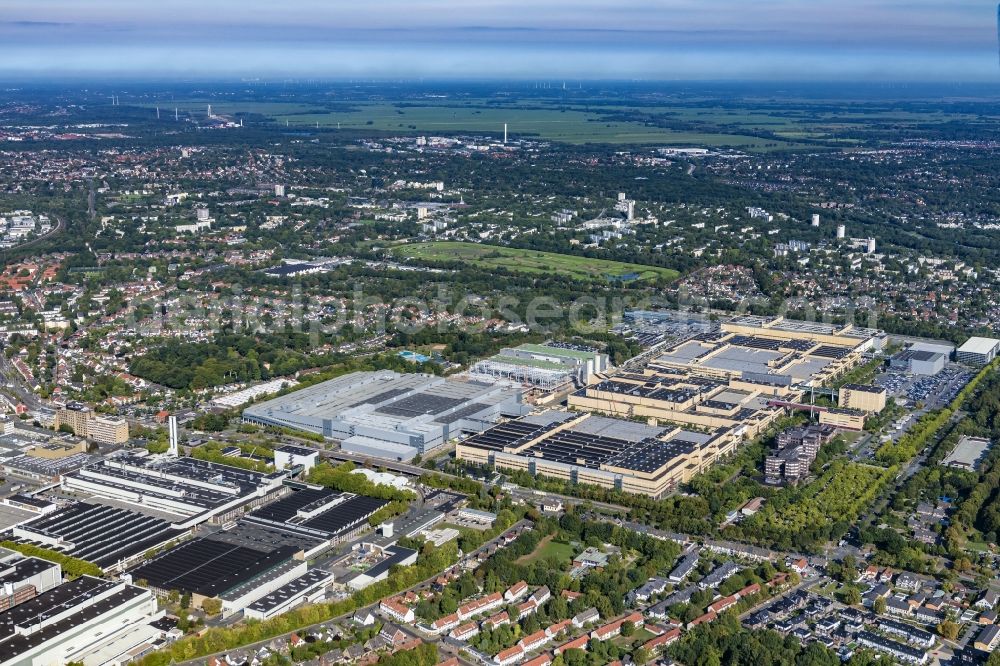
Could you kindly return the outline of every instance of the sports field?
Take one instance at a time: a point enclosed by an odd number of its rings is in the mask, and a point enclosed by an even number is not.
[[[432,261],[462,261],[484,269],[501,268],[514,272],[537,274],[560,274],[583,280],[653,280],[660,279],[671,281],[678,277],[678,272],[671,269],[637,264],[554,253],[450,241],[436,241],[398,246],[393,251],[397,256]]]

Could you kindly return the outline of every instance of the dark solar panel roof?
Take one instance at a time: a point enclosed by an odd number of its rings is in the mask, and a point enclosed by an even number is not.
[[[439,423],[453,422],[474,414],[486,409],[489,405],[478,403],[472,403],[452,412],[441,416],[434,420]]]
[[[780,347],[786,349],[791,349],[797,351],[806,351],[812,348],[817,343],[807,340],[795,339],[797,340],[786,340],[782,341]]]
[[[414,550],[398,546],[394,546],[389,557],[373,566],[363,573],[368,576],[373,578],[388,570],[393,566],[401,562],[416,553]]]
[[[632,448],[623,451],[612,460],[607,462],[611,465],[639,472],[652,473],[668,462],[674,459],[680,454],[695,450],[701,445],[697,443],[677,438],[667,442],[654,439],[644,440]]]
[[[386,401],[408,392],[412,389],[406,388],[394,388],[378,394],[368,399],[366,402],[370,404],[380,404]]]
[[[325,489],[308,489],[296,490],[289,495],[254,511],[249,515],[279,522],[284,522],[295,516],[298,511],[313,503],[332,499],[340,494],[331,490]]]
[[[827,358],[837,359],[842,358],[850,353],[851,349],[845,347],[828,345],[822,345],[812,352],[812,355]]]
[[[389,503],[389,501],[365,496],[356,496],[337,505],[313,518],[303,522],[304,526],[325,531],[334,535],[348,530],[365,520],[378,510]]]
[[[476,435],[466,440],[465,444],[485,449],[499,451],[509,446],[514,446],[520,441],[526,441],[551,428],[550,426],[526,423],[522,421],[512,421],[500,424],[482,433]]]
[[[765,350],[777,351],[782,346],[782,340],[752,336],[737,335],[727,341],[732,345]]]
[[[65,553],[92,562],[102,567],[107,567],[131,556],[178,537],[184,532],[172,527],[168,521],[125,509],[83,502],[79,502],[22,525],[27,532],[37,532],[39,540],[43,537],[58,537],[73,545]],[[31,536],[23,536],[20,540],[31,540]]]
[[[86,606],[77,612],[64,617],[41,628],[31,627],[34,631],[29,634],[21,634],[10,636],[0,644],[0,662],[5,663],[71,631],[79,626],[114,610],[143,594],[143,590],[132,586],[127,586],[105,598]],[[68,606],[65,610],[71,610]]]
[[[205,538],[186,542],[139,567],[131,572],[135,580],[144,579],[151,585],[160,589],[195,593],[210,597],[214,597],[247,581],[290,559],[298,551],[293,546],[283,546],[268,552]]]
[[[407,417],[425,414],[437,414],[463,403],[465,399],[421,393],[417,393],[376,409],[375,412],[394,416]]]

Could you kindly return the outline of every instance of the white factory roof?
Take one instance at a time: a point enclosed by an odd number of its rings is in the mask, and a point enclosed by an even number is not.
[[[977,337],[971,337],[962,345],[956,350],[960,353],[970,353],[988,355],[1000,345],[1000,340],[991,338]]]

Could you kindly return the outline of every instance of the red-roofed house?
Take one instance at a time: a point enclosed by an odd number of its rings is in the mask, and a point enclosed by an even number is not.
[[[507,611],[501,611],[482,622],[482,627],[487,629],[494,630],[499,627],[510,623],[510,618]]]
[[[549,666],[552,662],[551,655],[547,654],[543,654],[526,662],[525,662],[523,666]]]
[[[399,622],[410,623],[414,622],[415,618],[414,611],[398,602],[396,599],[383,599],[380,604],[380,609],[381,613]]]
[[[709,612],[719,613],[737,604],[739,598],[735,595],[731,595],[722,598],[712,603],[707,607]]]
[[[694,627],[704,623],[708,623],[714,621],[718,617],[715,612],[709,611],[688,623],[687,628],[690,629]]]
[[[503,596],[498,592],[496,592],[476,600],[464,604],[458,608],[457,613],[459,619],[464,620],[474,616],[494,609],[503,604]]]
[[[518,611],[518,615],[519,619],[533,614],[537,611],[537,607],[530,599],[516,606]]]
[[[460,624],[460,618],[454,613],[438,619],[432,623],[431,628],[434,632],[439,633],[445,632],[456,627]]]
[[[449,636],[454,639],[459,640],[466,641],[479,634],[479,627],[473,622],[469,622],[454,629],[450,632]]]
[[[500,666],[506,666],[517,663],[525,657],[524,651],[518,644],[512,647],[498,653],[494,657],[494,661]]]
[[[747,586],[738,592],[734,595],[741,599],[745,598],[752,595],[757,594],[761,592],[761,588],[759,584],[755,583]]]
[[[528,591],[528,586],[526,582],[522,580],[511,586],[504,594],[504,599],[508,602],[512,602],[525,595]]]
[[[674,628],[666,632],[647,641],[642,647],[646,649],[650,654],[655,654],[679,639],[681,633],[679,628]]]
[[[558,655],[570,649],[577,649],[586,650],[589,642],[589,635],[584,635],[560,645],[554,649],[554,653]]]
[[[561,596],[569,601],[573,601],[581,597],[582,593],[572,591],[564,589],[561,593]]]
[[[550,637],[554,637],[572,625],[572,620],[567,619],[553,624],[546,628],[545,631]]]
[[[519,641],[518,645],[526,652],[536,649],[549,642],[551,638],[546,632],[545,630],[541,630],[524,637]]]

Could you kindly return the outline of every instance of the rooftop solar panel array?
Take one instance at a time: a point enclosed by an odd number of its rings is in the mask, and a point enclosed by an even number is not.
[[[846,347],[827,345],[822,345],[812,352],[812,355],[826,358],[839,359],[844,357],[851,353],[851,349]]]
[[[356,496],[344,502],[335,505],[329,510],[301,523],[304,526],[325,531],[332,535],[336,535],[347,531],[366,520],[374,513],[390,502],[386,500],[364,496]]]
[[[772,351],[776,351],[783,345],[781,340],[770,338],[765,338],[754,336],[737,335],[727,341],[732,345]]]
[[[70,555],[96,564],[105,568],[131,556],[180,536],[184,531],[173,528],[168,521],[125,509],[83,502],[79,502],[22,525],[22,529],[39,534],[39,540],[43,537],[54,537],[72,543],[72,547],[65,552]],[[31,537],[20,537],[21,541],[32,542]]]
[[[410,417],[427,414],[438,414],[464,403],[466,399],[423,393],[417,393],[378,408],[374,411],[383,414],[402,417]]]
[[[214,540],[209,537],[186,542],[166,552],[132,571],[133,579],[137,580],[144,579],[155,588],[200,594],[208,597],[214,597],[290,559],[298,551],[292,546],[283,546],[268,552]]]
[[[651,439],[640,443],[640,445],[621,452],[606,463],[613,466],[644,473],[650,473],[654,472],[681,454],[687,453],[698,449],[700,444],[680,438],[676,438],[666,442],[659,440]]]
[[[637,445],[633,442],[616,438],[575,431],[568,429],[556,433],[529,449],[530,453],[539,453],[546,460],[568,464],[582,464],[588,467],[596,468],[617,456],[623,451]]]
[[[406,388],[398,388],[390,389],[366,399],[365,402],[369,404],[379,405],[387,401],[404,394],[412,390],[412,389],[408,387]]]
[[[782,342],[781,347],[784,348],[803,352],[807,351],[816,345],[815,341],[795,339],[796,340],[786,340]]]
[[[478,403],[472,403],[453,411],[434,420],[438,423],[450,423],[480,412],[487,409],[489,405]]]
[[[554,424],[534,424],[521,421],[511,421],[497,425],[482,433],[473,436],[466,440],[466,444],[489,450],[500,451],[507,447],[515,447],[519,444],[527,441],[550,429]]]
[[[283,522],[295,517],[298,511],[312,506],[316,506],[320,503],[327,502],[339,497],[339,493],[328,489],[316,489],[308,488],[295,491],[288,495],[278,500],[253,511],[248,515],[278,522]]]

